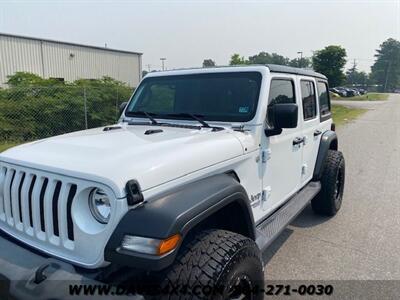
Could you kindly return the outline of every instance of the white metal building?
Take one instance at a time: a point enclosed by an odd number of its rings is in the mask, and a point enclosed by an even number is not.
[[[7,81],[7,76],[12,75],[19,71],[34,73],[44,78],[56,78],[67,81],[73,81],[77,79],[97,79],[105,76],[109,76],[115,79],[126,83],[132,87],[136,87],[141,79],[142,65],[142,53],[105,48],[37,38],[13,35],[0,33],[0,86],[4,86]]]

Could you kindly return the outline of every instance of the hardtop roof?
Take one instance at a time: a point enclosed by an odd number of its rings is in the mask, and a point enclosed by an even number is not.
[[[164,71],[157,71],[148,73],[146,76],[153,77],[173,75],[185,75],[201,73],[227,72],[233,70],[238,72],[242,69],[246,71],[250,71],[262,68],[267,68],[273,73],[284,73],[298,75],[308,76],[322,79],[327,81],[327,77],[324,75],[316,72],[312,70],[292,67],[280,65],[270,64],[259,65],[255,64],[256,65],[245,65],[223,66],[218,66],[203,68],[199,67],[195,68],[186,68],[172,69]]]
[[[300,75],[315,77],[327,80],[326,76],[320,73],[311,70],[299,68],[280,65],[271,64],[267,64],[266,67],[268,67],[270,71],[271,72],[282,73],[286,73]]]

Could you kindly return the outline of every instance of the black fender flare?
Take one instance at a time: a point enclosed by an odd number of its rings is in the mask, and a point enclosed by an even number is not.
[[[313,179],[314,181],[318,181],[321,179],[328,151],[329,150],[338,150],[338,140],[337,136],[335,132],[331,130],[327,130],[329,131],[326,131],[322,134],[320,143],[316,162],[313,175]]]
[[[175,250],[160,257],[121,250],[120,248],[123,237],[127,235],[164,239],[178,233],[184,238],[194,227],[224,207],[234,202],[240,205],[247,225],[250,238],[255,239],[255,229],[254,220],[247,193],[241,184],[233,177],[228,174],[218,174],[183,185],[147,201],[143,206],[129,210],[121,220],[107,243],[105,251],[105,259],[110,262],[148,270],[159,270],[165,268],[173,262],[179,249],[180,244]]]

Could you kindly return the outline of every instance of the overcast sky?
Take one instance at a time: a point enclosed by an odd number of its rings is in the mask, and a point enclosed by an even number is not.
[[[203,58],[211,58],[219,65],[227,65],[232,53],[239,53],[244,56],[254,55],[262,51],[279,53],[290,58],[298,57],[297,52],[302,51],[305,56],[311,56],[313,50],[317,50],[331,44],[340,45],[346,48],[349,62],[355,59],[360,69],[367,71],[372,63],[375,50],[385,39],[392,37],[400,40],[400,0],[352,1],[330,1],[326,0],[314,1],[139,1],[10,1],[0,0],[0,32],[31,36],[101,46],[107,43],[107,47],[134,51],[143,52],[143,68],[150,64],[152,69],[159,69],[161,64],[159,58],[166,57],[166,68],[201,66]]]

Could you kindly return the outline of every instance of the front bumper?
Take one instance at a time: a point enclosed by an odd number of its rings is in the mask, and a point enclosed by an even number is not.
[[[111,290],[107,296],[96,294],[96,291],[90,295],[82,293],[79,295],[75,294],[71,295],[71,286],[104,286],[106,285],[94,279],[96,273],[83,271],[79,273],[72,265],[62,261],[47,257],[33,250],[29,250],[0,231],[0,299],[25,299],[29,300],[48,299],[87,299],[105,298],[110,299],[144,299],[140,296],[131,296],[117,295]]]

